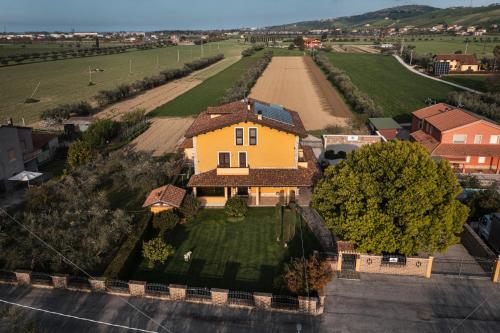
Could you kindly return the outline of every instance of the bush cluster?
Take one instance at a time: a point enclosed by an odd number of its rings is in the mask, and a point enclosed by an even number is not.
[[[343,94],[351,105],[353,106],[354,110],[360,113],[365,114],[371,117],[377,117],[383,115],[383,110],[378,106],[374,102],[367,94],[363,92],[356,86],[353,83],[349,76],[343,71],[333,66],[327,58],[324,55],[320,54],[314,57],[315,62],[326,72],[328,80],[334,84]]]
[[[500,121],[500,93],[489,93],[480,95],[469,92],[452,92],[448,95],[447,102],[453,105],[462,106],[466,109],[478,114],[482,116],[488,117],[494,121]]]
[[[41,117],[43,120],[56,122],[61,123],[65,119],[69,118],[71,114],[79,116],[86,116],[94,113],[94,109],[89,103],[85,101],[75,103],[71,104],[66,104],[60,105],[42,112]]]
[[[260,43],[253,45],[253,46],[242,51],[241,54],[243,57],[247,57],[252,55],[256,52],[261,50],[265,48],[265,45],[261,43]]]
[[[248,208],[245,200],[239,197],[233,197],[229,199],[228,199],[225,205],[225,213],[228,217],[235,218],[242,218],[247,215],[246,214],[248,210]]]
[[[214,56],[195,60],[185,64],[183,68],[166,70],[162,71],[157,75],[146,77],[131,84],[122,84],[113,89],[99,91],[95,98],[101,108],[107,105],[112,104],[135,95],[143,91],[154,88],[167,83],[171,81],[188,75],[194,71],[204,68],[221,60],[224,56],[220,54]]]
[[[246,71],[239,80],[235,82],[233,86],[227,90],[221,100],[222,104],[228,103],[240,100],[246,97],[252,87],[253,87],[257,80],[266,68],[272,59],[273,53],[270,51],[264,54],[262,58]]]

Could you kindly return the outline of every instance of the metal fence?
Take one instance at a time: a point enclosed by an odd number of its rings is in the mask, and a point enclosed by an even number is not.
[[[146,283],[146,293],[150,295],[165,296],[171,295],[170,294],[169,288],[167,285],[156,283],[148,283],[150,282]]]
[[[277,295],[273,295],[271,301],[271,305],[272,307],[277,309],[294,310],[298,310],[299,308],[299,303],[298,298],[293,296]]]
[[[48,273],[32,272],[30,276],[32,285],[33,284],[52,285],[53,283],[51,275],[47,274]]]
[[[482,277],[486,278],[491,277],[495,264],[495,260],[484,258],[465,259],[463,258],[437,258],[433,260],[432,274],[436,274],[451,275],[459,277]]]
[[[69,276],[68,279],[68,286],[72,287],[81,288],[91,288],[91,285],[88,278],[87,277],[77,276]]]
[[[16,274],[14,272],[5,270],[0,270],[0,280],[10,282],[16,282],[17,280]]]
[[[255,305],[255,301],[253,293],[249,292],[235,291],[230,290],[228,294],[228,303],[231,304],[240,305],[253,306]]]
[[[196,300],[204,300],[211,299],[211,294],[210,289],[207,288],[189,287],[186,290],[186,297],[187,299]]]
[[[107,288],[112,291],[121,292],[129,292],[129,286],[128,282],[120,280],[107,280],[106,283],[106,288]]]

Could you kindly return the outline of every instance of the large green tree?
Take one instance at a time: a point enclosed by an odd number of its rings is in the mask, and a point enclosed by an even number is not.
[[[448,162],[444,161],[433,161],[423,146],[417,143],[398,141],[391,141],[366,146],[348,155],[346,160],[334,167],[326,170],[324,179],[320,181],[314,192],[313,205],[324,218],[328,227],[342,239],[354,242],[359,250],[374,253],[397,253],[412,255],[422,252],[444,251],[447,247],[458,242],[458,236],[467,217],[468,208],[455,199],[461,190],[457,180]]]

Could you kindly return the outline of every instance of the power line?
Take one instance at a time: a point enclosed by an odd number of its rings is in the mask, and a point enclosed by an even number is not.
[[[0,212],[2,212],[12,220],[41,242],[41,243],[61,257],[68,263],[80,271],[86,276],[91,279],[95,279],[94,277],[67,258],[64,255],[47,243],[29,228],[10,215],[4,208],[0,208]],[[118,298],[130,306],[136,311],[145,317],[150,320],[161,328],[170,333],[174,333],[166,327],[159,323],[135,306],[122,297],[118,295],[116,295]]]
[[[23,308],[46,313],[58,316],[66,317],[83,321],[86,321],[104,325],[116,327],[129,330],[150,333],[159,333],[156,331],[152,331],[143,329],[135,328],[128,326],[110,323],[77,316],[62,313],[34,307],[26,305],[8,301],[1,299],[0,298],[0,302],[11,305],[21,307]]]

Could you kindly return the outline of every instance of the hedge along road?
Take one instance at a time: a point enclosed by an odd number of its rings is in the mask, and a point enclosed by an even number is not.
[[[146,76],[151,76],[162,70],[182,67],[185,63],[201,57],[201,47],[195,45],[158,48],[142,51],[130,51],[119,54],[70,59],[31,64],[4,67],[0,68],[0,117],[4,119],[10,117],[18,124],[24,116],[27,123],[32,123],[37,121],[41,112],[46,109],[65,103],[72,103],[83,100],[90,100],[100,90],[113,88],[122,83],[131,83]],[[222,53],[227,57],[239,56],[244,46],[230,40],[225,42],[205,44],[203,56],[207,56]],[[40,81],[40,85],[34,96],[40,102],[29,104],[24,104],[25,99],[30,96]],[[92,70],[92,81],[96,84],[89,87],[89,65]],[[178,51],[180,55],[180,62],[177,61]]]

